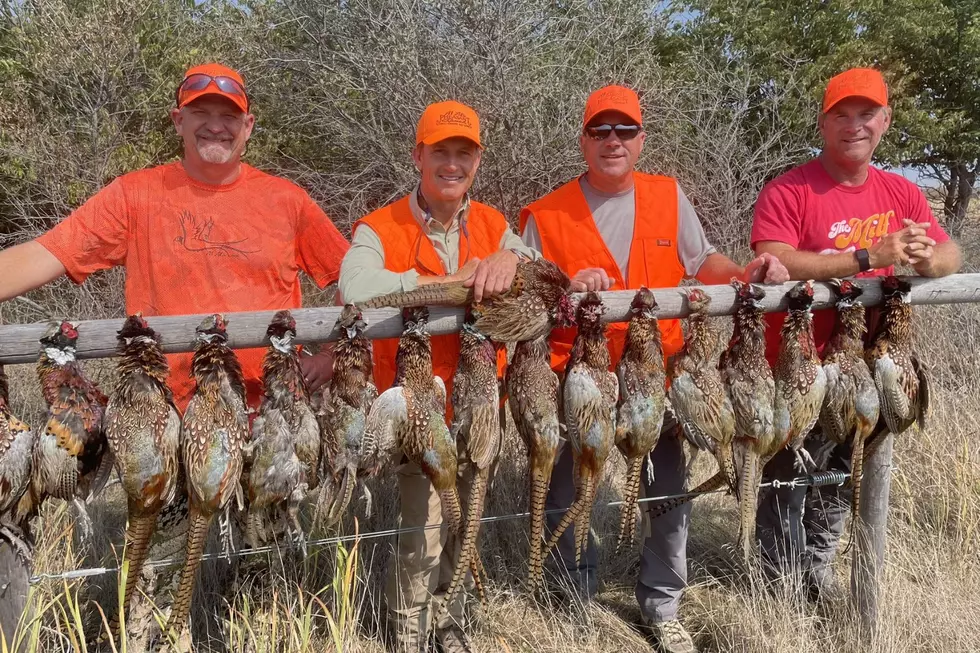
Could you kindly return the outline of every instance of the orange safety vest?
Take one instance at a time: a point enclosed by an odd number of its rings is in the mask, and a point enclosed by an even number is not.
[[[411,211],[409,197],[409,195],[370,214],[355,223],[354,230],[361,224],[366,224],[377,234],[383,247],[386,269],[400,273],[415,269],[422,274],[438,273],[447,274],[440,258]],[[466,224],[468,234],[461,234],[460,243],[467,237],[469,255],[483,259],[499,250],[501,240],[509,225],[501,213],[486,205],[471,201]],[[459,334],[431,336],[433,372],[444,380],[447,390],[447,402],[452,403],[452,378],[456,370],[459,352]],[[392,386],[395,376],[398,339],[380,339],[373,342],[374,381],[379,393]],[[506,349],[498,347],[498,377],[502,377],[506,364]],[[447,420],[451,415],[451,405],[447,409]],[[418,261],[415,253],[418,244]]]
[[[685,276],[685,270],[679,259],[677,247],[678,217],[678,187],[674,178],[634,172],[635,198],[635,222],[626,281],[622,276],[620,269],[599,233],[578,179],[574,179],[523,209],[520,214],[520,231],[524,230],[529,216],[533,216],[542,244],[542,256],[556,263],[569,277],[586,268],[602,268],[616,282],[612,290],[676,287]],[[577,330],[570,328],[553,330],[551,337],[551,365],[557,371],[564,371]],[[660,320],[665,360],[683,347],[683,335],[679,319]],[[625,346],[626,322],[608,324],[606,334],[613,368],[618,362]]]

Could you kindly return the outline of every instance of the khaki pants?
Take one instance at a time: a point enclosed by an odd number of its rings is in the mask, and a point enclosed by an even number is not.
[[[404,533],[397,537],[397,560],[386,581],[385,592],[389,622],[393,630],[399,651],[416,651],[425,649],[428,632],[436,613],[440,611],[444,594],[451,580],[455,558],[456,540],[449,538],[444,522],[440,501],[430,482],[418,466],[404,459],[396,469],[401,503],[400,528],[417,528],[434,525],[442,527]],[[435,626],[436,631],[454,624],[462,626],[465,591],[459,593],[446,614]],[[462,473],[467,467],[461,463],[457,479],[462,502],[470,496],[469,475]],[[468,574],[465,586],[467,590],[473,587],[472,575]]]

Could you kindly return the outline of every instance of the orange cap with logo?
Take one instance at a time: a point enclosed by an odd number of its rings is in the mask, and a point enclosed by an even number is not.
[[[591,120],[597,115],[605,111],[615,111],[626,115],[638,125],[642,125],[642,117],[639,100],[635,91],[626,87],[615,85],[610,85],[594,91],[587,100],[584,114],[583,127],[588,126]]]
[[[243,79],[238,72],[226,66],[216,63],[208,63],[192,67],[187,70],[177,92],[177,107],[181,108],[191,102],[205,95],[216,95],[227,98],[237,105],[244,112],[248,111],[249,101],[247,96]]]
[[[472,141],[478,146],[482,148],[480,137],[480,125],[478,115],[471,107],[456,101],[444,101],[428,105],[424,111],[417,125],[416,138],[416,144],[423,144],[430,145],[452,137],[463,137]]]
[[[852,68],[833,77],[828,83],[824,94],[822,112],[826,113],[836,104],[849,97],[862,97],[882,106],[888,106],[888,93],[887,86],[880,72],[870,68]]]

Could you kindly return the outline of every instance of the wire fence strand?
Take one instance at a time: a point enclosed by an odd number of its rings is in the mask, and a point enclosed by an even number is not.
[[[357,541],[387,538],[401,534],[443,528],[443,522],[419,527],[394,528],[358,534],[329,537],[307,542],[307,548],[318,548]],[[843,485],[850,477],[849,473],[838,471],[826,471],[796,477],[787,481],[775,480],[763,483],[759,487],[789,488],[807,486]],[[47,580],[51,581],[72,580],[119,572],[119,567],[93,567],[54,573],[39,573],[28,579],[31,585]],[[269,545],[226,553],[210,553],[202,556],[201,561],[247,557],[271,553],[296,547],[277,543]],[[704,495],[721,493],[728,490],[724,488],[703,492],[689,492],[638,499],[639,504],[670,501],[678,499],[696,498]],[[525,518],[530,516],[529,511],[509,514],[485,517],[480,520],[483,525]],[[182,563],[184,558],[173,557],[145,562],[144,566],[151,569],[164,568]],[[604,509],[623,505],[623,501],[612,501],[595,507]],[[547,515],[565,513],[569,508],[558,508],[545,511]]]

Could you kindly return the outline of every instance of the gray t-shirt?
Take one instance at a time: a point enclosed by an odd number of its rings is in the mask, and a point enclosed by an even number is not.
[[[600,235],[619,266],[623,279],[627,276],[635,219],[635,189],[615,194],[604,193],[592,187],[582,174],[579,182]],[[688,277],[694,277],[708,256],[717,251],[707,240],[702,225],[693,207],[678,184],[678,232],[677,237],[678,255]],[[542,242],[532,214],[526,223],[522,238],[526,245],[541,252]]]

